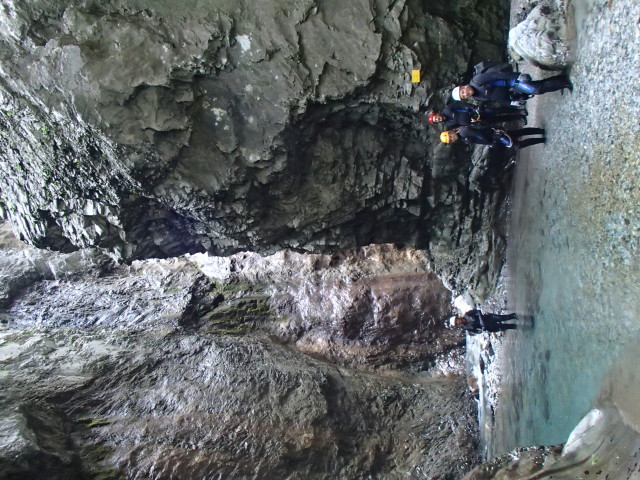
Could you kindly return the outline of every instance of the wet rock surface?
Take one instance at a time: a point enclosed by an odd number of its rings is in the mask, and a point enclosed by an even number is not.
[[[49,478],[64,478],[65,470],[95,478],[104,470],[130,478],[256,478],[354,478],[367,475],[377,478],[401,478],[410,475],[442,479],[460,475],[476,461],[474,415],[472,404],[460,410],[460,398],[465,396],[465,386],[453,378],[427,381],[402,375],[386,377],[335,367],[258,338],[194,335],[164,329],[152,334],[99,331],[42,330],[35,332],[2,331],[4,368],[2,410],[14,414],[3,417],[4,452],[0,467],[4,476],[14,471],[24,475],[46,465]],[[30,420],[33,415],[43,418],[40,422]]]
[[[451,293],[430,269],[430,264],[424,252],[392,245],[379,245],[328,255],[311,255],[285,251],[266,257],[249,252],[226,257],[213,257],[203,254],[156,261],[136,261],[129,265],[118,265],[97,251],[58,254],[35,249],[8,249],[0,255],[7,281],[3,299],[5,320],[12,327],[124,328],[135,331],[159,327],[181,327],[217,334],[267,334],[277,341],[343,365],[360,366],[370,369],[408,367],[424,371],[433,367],[437,357],[461,349],[464,337],[458,332],[444,327],[451,308]]]
[[[98,252],[53,253],[23,247],[7,239],[2,258],[16,265],[11,274],[25,277],[21,288],[9,294],[0,329],[1,436],[0,478],[28,478],[45,470],[48,478],[345,478],[423,478],[442,479],[460,477],[479,461],[475,407],[460,366],[461,334],[443,328],[443,315],[447,316],[451,295],[430,271],[424,253],[391,245],[364,248],[333,255],[304,255],[286,251],[268,258],[246,253],[222,258],[202,254],[165,260],[147,260],[119,266]],[[29,266],[19,269],[19,257]]]
[[[215,6],[191,2],[176,10],[171,0],[92,2],[10,2],[2,9],[0,118],[2,154],[1,212],[27,243],[66,252],[94,246],[123,259],[166,257],[205,251],[223,255],[245,250],[272,253],[284,247],[323,252],[375,243],[399,242],[433,251],[434,258],[454,277],[460,262],[446,256],[450,248],[467,254],[470,272],[482,271],[501,252],[500,235],[486,232],[503,198],[476,191],[468,182],[469,156],[439,146],[436,135],[425,126],[424,110],[441,107],[451,87],[475,60],[502,56],[508,3],[460,0],[445,7],[411,0],[364,2],[260,2],[215,2]],[[421,70],[423,82],[413,85],[409,81],[412,68]],[[476,243],[487,244],[481,251],[471,247]]]
[[[207,275],[228,285],[215,291],[220,304],[198,321],[207,328],[233,328],[232,317],[246,318],[245,311],[253,311],[257,318],[267,315],[277,320],[263,324],[237,324],[238,328],[261,328],[282,342],[342,364],[383,368],[407,366],[423,369],[431,368],[437,356],[459,349],[462,345],[462,335],[444,327],[445,321],[450,311],[451,293],[429,268],[428,258],[423,252],[391,245],[369,246],[353,251],[341,251],[331,255],[306,255],[285,251],[266,258],[246,253],[220,259],[197,255],[190,257]]]

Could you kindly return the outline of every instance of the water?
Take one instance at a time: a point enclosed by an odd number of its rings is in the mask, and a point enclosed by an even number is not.
[[[618,362],[623,348],[640,344],[640,136],[640,3],[636,0],[596,0],[587,8],[580,3],[579,14],[577,59],[571,73],[575,88],[573,95],[547,94],[540,99],[537,114],[547,129],[549,141],[546,146],[526,149],[519,160],[514,182],[514,205],[508,252],[510,308],[529,317],[522,320],[523,328],[505,335],[503,381],[495,415],[493,438],[488,448],[488,456],[500,454],[520,445],[553,444],[565,442],[571,431],[592,406],[604,381],[610,381],[609,375],[620,375],[625,369],[616,368],[615,373],[607,373]],[[640,381],[626,385],[630,398],[640,398]]]

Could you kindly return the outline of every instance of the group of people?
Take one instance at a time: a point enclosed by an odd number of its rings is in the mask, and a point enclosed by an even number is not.
[[[451,95],[453,99],[441,112],[432,112],[427,116],[430,124],[443,124],[445,130],[440,135],[441,142],[452,143],[459,140],[469,144],[479,144],[494,147],[521,148],[545,142],[544,128],[523,128],[512,130],[505,130],[503,124],[511,122],[522,122],[526,124],[528,112],[525,107],[525,101],[533,96],[555,91],[574,90],[568,77],[562,74],[541,80],[533,80],[529,75],[515,72],[509,63],[483,62],[474,67],[474,74],[469,84],[455,87]],[[508,322],[516,318],[516,314],[499,315],[474,309],[466,312],[463,316],[450,317],[450,327],[461,327],[471,334],[477,334],[483,332],[498,332],[517,328],[516,324]],[[466,102],[473,99],[477,104]]]
[[[445,143],[452,143],[459,140],[469,144],[487,145],[491,147],[523,148],[545,142],[544,128],[522,128],[514,130],[505,130],[503,124],[511,122],[520,122],[527,123],[527,111],[524,103],[533,96],[565,89],[573,92],[573,86],[567,76],[563,74],[540,80],[532,80],[530,75],[512,71],[513,67],[509,63],[483,62],[475,66],[473,76],[467,85],[456,86],[451,93],[454,101],[449,103],[441,112],[431,112],[428,117],[429,123],[444,125],[444,130],[440,135],[440,140]],[[508,322],[516,318],[516,314],[499,315],[494,313],[484,313],[478,309],[470,310],[463,315],[449,318],[450,327],[461,327],[472,335],[484,332],[498,332],[517,328],[516,324]],[[478,103],[470,103],[465,100],[473,100]]]
[[[573,92],[573,87],[568,77],[562,74],[541,80],[532,80],[528,74],[515,72],[509,63],[482,62],[475,67],[473,76],[469,84],[456,87],[452,90],[453,102],[449,103],[441,112],[433,112],[428,115],[428,121],[432,124],[443,124],[445,129],[439,136],[443,143],[453,143],[459,140],[469,144],[480,144],[492,147],[521,148],[545,142],[544,128],[522,128],[508,131],[504,129],[503,123],[521,121],[526,124],[527,111],[524,106],[527,99],[532,96],[565,89]],[[469,103],[464,100],[475,100],[478,104]]]

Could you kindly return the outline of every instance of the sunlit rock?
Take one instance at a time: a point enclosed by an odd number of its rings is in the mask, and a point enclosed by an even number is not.
[[[219,288],[219,304],[199,321],[206,327],[214,330],[234,328],[251,329],[259,327],[283,343],[295,346],[303,351],[346,365],[387,368],[413,365],[423,368],[432,366],[438,357],[458,348],[464,340],[461,332],[444,327],[451,308],[451,293],[430,269],[430,261],[424,252],[390,245],[377,245],[350,251],[341,251],[331,255],[307,255],[286,251],[266,257],[246,252],[225,258],[194,255],[189,257],[213,282],[224,282],[228,287]],[[241,325],[231,319],[246,317],[246,310],[253,311],[256,319],[266,316],[277,320],[256,325],[248,321]]]

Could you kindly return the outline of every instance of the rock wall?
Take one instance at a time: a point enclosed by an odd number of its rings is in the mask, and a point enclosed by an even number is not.
[[[461,373],[460,368],[448,369],[446,356],[459,352],[464,343],[463,333],[444,327],[451,310],[451,293],[431,270],[424,252],[388,245],[379,245],[328,255],[299,254],[287,250],[267,257],[246,253],[225,257],[212,257],[202,254],[157,261],[134,261],[130,266],[119,266],[95,250],[62,254],[32,249],[4,251],[0,258],[3,286],[1,300],[6,321],[14,328],[125,328],[137,331],[166,326],[201,331],[208,334],[260,335],[337,364],[373,370],[404,369],[425,371],[435,367],[440,374]]]
[[[531,6],[527,4],[521,7],[524,13],[531,8],[522,21],[510,30],[508,43],[511,55],[515,59],[525,60],[540,68],[548,70],[562,70],[568,68],[575,59],[576,35],[574,22],[573,7],[567,9],[563,2],[557,2],[545,1]]]
[[[272,338],[306,352],[342,365],[381,369],[405,367],[426,371],[434,366],[436,359],[457,351],[463,343],[463,334],[443,327],[451,309],[451,293],[431,270],[425,252],[388,245],[378,245],[327,255],[310,255],[286,251],[267,257],[245,253],[223,258],[197,255],[189,257],[208,277],[224,287],[214,289],[216,299],[211,311],[199,319],[200,324],[213,331],[234,329],[267,331]],[[246,324],[249,311],[255,312],[256,322]],[[275,318],[275,322],[262,323],[260,315]]]
[[[3,236],[0,271],[9,273],[18,287],[4,291],[0,331],[0,478],[139,478],[160,479],[269,478],[342,479],[459,478],[480,460],[474,401],[461,372],[462,333],[442,327],[451,302],[451,295],[431,272],[423,252],[387,245],[342,252],[338,255],[304,255],[285,251],[266,258],[251,253],[219,258],[201,254],[166,260],[135,261],[130,265],[117,265],[96,250],[64,254],[20,247]]]
[[[148,478],[153,479],[266,478],[418,478],[441,479],[458,477],[477,461],[474,418],[472,405],[460,409],[465,386],[452,379],[429,381],[399,376],[386,378],[330,365],[264,341],[249,338],[191,335],[163,329],[154,336],[123,332],[73,333],[62,331],[3,334],[3,352],[11,381],[3,380],[2,453],[0,457],[1,478]],[[30,358],[29,365],[17,366]]]
[[[69,2],[36,0],[31,2],[5,2],[0,12],[0,79],[0,192],[0,212],[27,243],[66,252],[96,246],[124,259],[172,256],[203,251],[224,255],[243,250],[271,253],[286,247],[317,252],[377,243],[399,242],[436,251],[442,242],[465,253],[486,239],[494,246],[490,235],[478,230],[478,219],[486,217],[496,199],[475,192],[468,182],[469,159],[437,144],[437,136],[425,126],[423,111],[442,106],[450,88],[477,58],[497,58],[504,53],[508,1],[458,0],[445,7],[417,0],[287,1],[186,2],[127,0]],[[420,69],[423,81],[416,85],[409,82],[411,69]]]

